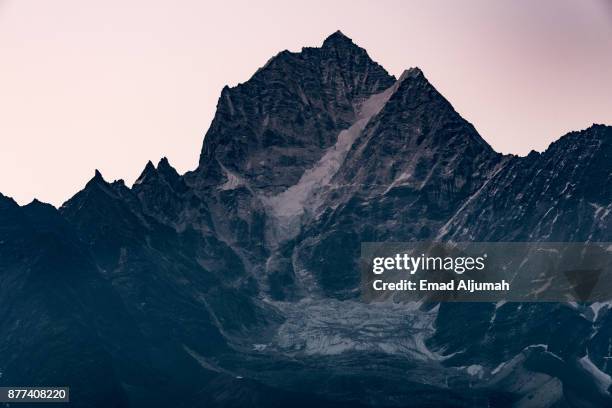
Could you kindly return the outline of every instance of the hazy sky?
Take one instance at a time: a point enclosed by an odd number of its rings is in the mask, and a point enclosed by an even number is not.
[[[155,162],[165,155],[181,173],[196,167],[204,134],[210,124],[222,86],[244,82],[273,55],[284,49],[299,51],[302,46],[319,46],[325,37],[339,28],[396,77],[407,67],[419,66],[434,85],[497,151],[525,154],[532,149],[541,150],[564,133],[598,123],[612,124],[612,0],[418,1],[225,1],[89,0],[0,0],[0,191],[24,205],[34,197],[58,205],[80,189],[99,167],[107,180],[122,178],[131,185],[149,159]]]

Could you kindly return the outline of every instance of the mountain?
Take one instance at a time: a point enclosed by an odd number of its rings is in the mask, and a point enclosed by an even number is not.
[[[221,91],[216,113],[205,136],[198,167],[181,176],[164,157],[157,165],[149,161],[131,188],[122,181],[107,182],[98,170],[84,188],[57,209],[37,201],[22,207],[0,194],[0,385],[70,385],[73,406],[209,406],[518,407],[612,406],[610,352],[612,341],[612,313],[608,304],[529,303],[453,303],[425,304],[361,301],[359,261],[361,242],[426,241],[610,241],[612,236],[612,127],[600,125],[565,135],[543,152],[522,157],[498,154],[431,84],[419,68],[410,68],[396,79],[340,31],[329,36],[320,47],[278,53],[244,83]]]

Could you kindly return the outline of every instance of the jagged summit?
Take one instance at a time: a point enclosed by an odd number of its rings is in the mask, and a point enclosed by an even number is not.
[[[326,39],[321,48],[305,48],[299,53],[281,52],[260,69],[246,82],[232,88],[224,88],[219,99],[216,114],[204,140],[198,171],[208,179],[207,184],[223,183],[230,173],[243,174],[254,187],[276,192],[296,183],[305,169],[314,165],[328,148],[336,142],[338,133],[352,125],[357,117],[359,105],[371,96],[384,91],[396,81],[384,68],[371,59],[365,50],[357,46],[341,32],[336,32]]]
[[[410,78],[425,78],[423,71],[418,67],[411,67],[411,68],[404,70],[401,75],[399,79],[400,82],[403,82],[405,79]]]
[[[170,177],[175,178],[179,177],[179,175],[175,168],[171,165],[166,156],[162,157],[158,163],[157,168],[158,172],[166,177]]]
[[[345,35],[339,30],[326,37],[320,47],[303,47],[301,51],[297,52],[293,52],[286,49],[278,52],[277,54],[267,60],[265,64],[254,73],[253,77],[244,83],[240,83],[235,87],[224,86],[221,93],[221,97],[227,89],[228,90],[243,86],[247,83],[271,70],[284,67],[288,64],[295,64],[299,60],[303,61],[305,57],[311,58],[316,55],[319,58],[327,59],[331,56],[335,59],[340,60],[352,60],[355,54],[364,55],[369,59],[366,50],[360,47],[350,38]]]
[[[355,45],[351,38],[347,36],[339,30],[337,30],[326,38],[322,44],[322,48],[328,47],[332,47],[340,45]]]
[[[151,160],[149,160],[146,164],[144,169],[143,170],[140,175],[134,183],[135,184],[139,184],[143,182],[147,179],[151,177],[153,177],[157,174],[157,170]]]
[[[158,163],[158,168],[160,167],[165,168],[172,167],[169,162],[169,161],[165,155],[164,157],[162,157]]]
[[[100,171],[97,169],[95,169],[94,175],[87,183],[85,188],[90,187],[97,184],[107,184],[107,183]]]
[[[593,154],[600,156],[605,160],[610,160],[612,153],[612,126],[600,124],[593,124],[585,129],[569,132],[558,139],[550,143],[548,147],[542,152],[538,154],[543,154],[553,152],[557,155],[561,154],[564,155],[569,153],[576,154],[579,149],[582,153],[588,150]]]
[[[149,182],[153,180],[157,180],[160,176],[168,181],[172,183],[176,183],[180,178],[180,176],[176,170],[169,162],[168,157],[162,157],[158,163],[157,167],[153,164],[151,160],[148,161],[145,167],[140,175],[134,183],[135,186],[144,183]]]

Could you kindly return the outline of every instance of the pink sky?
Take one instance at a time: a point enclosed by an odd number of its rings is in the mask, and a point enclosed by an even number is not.
[[[96,2],[77,0],[0,0],[0,191],[24,204],[35,198],[59,205],[82,187],[98,167],[107,180],[122,178],[130,185],[149,159],[155,162],[165,155],[180,172],[195,168],[205,132],[211,120],[221,87],[245,81],[273,55],[284,49],[298,51],[303,46],[319,46],[325,37],[339,28],[397,77],[406,67],[419,66],[434,85],[498,152],[524,154],[532,149],[541,150],[568,131],[582,129],[594,123],[612,124],[612,7],[607,0],[419,1],[227,1],[208,4],[202,1],[110,0]]]

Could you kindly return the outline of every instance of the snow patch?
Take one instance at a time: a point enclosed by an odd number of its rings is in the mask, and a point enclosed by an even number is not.
[[[592,320],[595,322],[597,319],[600,312],[603,308],[609,309],[612,305],[612,302],[595,302],[590,305],[591,310],[592,310],[594,315]]]
[[[508,362],[503,362],[501,363],[490,372],[492,373],[490,374],[495,375],[503,369],[507,363]]]
[[[220,163],[219,163],[226,177],[226,182],[218,188],[223,191],[229,190],[233,190],[237,188],[246,184],[243,179],[234,173],[229,170],[224,166]]]
[[[482,378],[484,374],[484,370],[483,366],[479,365],[471,365],[467,367],[466,366],[466,370],[469,375],[474,377],[481,378]]]
[[[215,372],[232,376],[236,378],[241,377],[235,373],[231,371],[218,366],[217,364],[213,362],[208,360],[204,357],[187,346],[183,344],[183,349],[202,367],[208,370]]]

